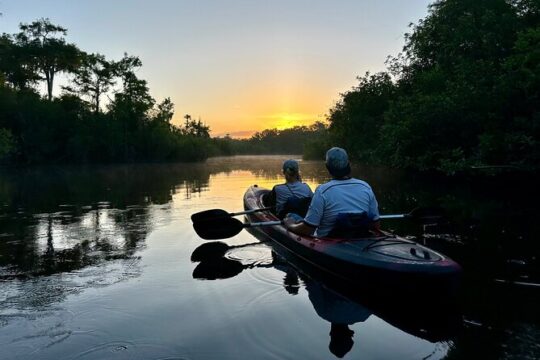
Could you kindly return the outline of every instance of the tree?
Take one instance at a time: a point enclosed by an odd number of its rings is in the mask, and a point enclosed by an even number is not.
[[[64,37],[68,33],[66,28],[52,24],[49,19],[42,18],[29,24],[23,24],[19,25],[20,31],[15,37],[19,45],[28,51],[31,56],[36,67],[43,75],[46,81],[48,101],[52,99],[52,94],[55,76],[59,72],[72,72],[76,70],[78,66],[80,58],[78,49],[75,45],[67,43]]]
[[[174,105],[171,100],[170,98],[165,98],[161,103],[157,105],[157,107],[156,111],[154,115],[154,119],[157,121],[169,123],[172,119],[174,114]]]
[[[20,45],[13,41],[13,37],[7,34],[2,34],[0,37],[0,73],[3,79],[2,83],[6,83],[19,90],[28,90],[36,81],[40,80],[37,70],[28,49]]]
[[[184,116],[185,122],[182,131],[185,135],[198,137],[203,138],[209,138],[210,136],[209,131],[210,133],[210,128],[203,123],[201,119],[195,120],[192,119],[191,115],[187,114]]]
[[[67,91],[89,97],[93,111],[97,113],[100,111],[100,99],[102,95],[108,92],[115,82],[116,67],[115,63],[107,61],[103,55],[99,54],[84,54],[80,67],[76,71],[72,81],[74,84],[63,88]]]
[[[14,148],[14,140],[12,135],[10,131],[6,129],[0,128],[0,160],[9,154]]]

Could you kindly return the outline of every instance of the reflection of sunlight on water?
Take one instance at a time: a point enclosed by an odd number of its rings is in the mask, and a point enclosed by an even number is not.
[[[271,189],[275,185],[284,181],[280,171],[280,163],[276,163],[275,174],[273,177],[246,170],[236,170],[228,172],[222,172],[210,175],[207,188],[197,196],[192,196],[188,199],[185,199],[185,193],[177,192],[173,197],[174,208],[189,208],[191,212],[219,206],[229,211],[236,211],[243,207],[242,198],[243,194],[248,187],[256,184],[260,187]],[[305,182],[314,190],[319,183],[312,180]]]

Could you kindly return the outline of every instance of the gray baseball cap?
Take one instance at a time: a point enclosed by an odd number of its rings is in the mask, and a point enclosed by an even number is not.
[[[330,167],[337,170],[344,169],[349,164],[349,160],[347,152],[343,149],[338,147],[333,147],[327,151],[326,156],[326,164]]]
[[[328,169],[332,175],[344,176],[350,173],[350,167],[349,158],[347,153],[344,149],[337,147],[333,147],[327,151],[326,156],[326,165]]]
[[[292,159],[288,159],[290,160],[286,160],[283,164],[283,171],[284,171],[291,174],[297,174],[299,171],[299,165],[297,161]]]

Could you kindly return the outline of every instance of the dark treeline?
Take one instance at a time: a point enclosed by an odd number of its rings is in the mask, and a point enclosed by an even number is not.
[[[173,105],[169,98],[157,103],[149,94],[147,83],[135,74],[142,64],[138,57],[126,55],[115,62],[99,54],[88,54],[66,41],[66,29],[42,19],[29,24],[21,24],[19,33],[1,35],[0,40],[0,161],[23,163],[69,162],[110,162],[200,160],[212,155],[304,153],[304,157],[322,159],[328,146],[344,146],[358,162],[426,170],[434,169],[450,173],[473,167],[507,167],[538,171],[540,167],[540,0],[439,0],[430,5],[428,17],[412,25],[401,53],[388,59],[387,71],[358,77],[359,84],[341,96],[328,115],[328,128],[319,123],[309,127],[262,131],[245,140],[226,138],[210,139],[208,127],[187,115],[182,126],[172,126]],[[57,74],[64,74],[69,80],[58,97],[52,95]],[[46,90],[46,97],[41,97],[36,89],[41,84]]]
[[[354,157],[364,163],[381,163],[396,167],[440,170],[449,173],[476,166],[505,166],[538,171],[540,167],[540,0],[443,0],[430,5],[428,17],[411,26],[411,33],[406,34],[403,52],[387,61],[388,71],[360,77],[358,85],[344,94],[330,112],[328,138],[319,141],[319,151],[311,152],[319,157],[323,148],[336,144],[346,147]]]
[[[247,139],[233,139],[228,136],[221,138],[217,138],[213,139],[213,144],[216,149],[218,154],[228,155],[239,154],[300,154],[308,152],[312,142],[315,140],[325,136],[327,130],[325,124],[320,122],[316,122],[309,126],[297,126],[281,130],[275,129],[267,129],[260,132],[257,132]]]
[[[115,61],[107,59],[102,55],[85,53],[74,44],[66,42],[67,29],[53,24],[47,19],[41,19],[28,24],[20,24],[20,32],[13,34],[0,35],[0,161],[18,163],[101,162],[200,160],[205,159],[213,150],[208,127],[186,114],[184,125],[179,127],[171,124],[174,106],[169,97],[158,104],[150,95],[147,82],[137,77],[136,72],[143,65],[138,57],[125,54],[122,59]],[[68,85],[62,87],[62,93],[57,98],[53,96],[54,83],[60,73],[68,79]],[[46,86],[46,96],[42,97],[36,89],[40,85]]]

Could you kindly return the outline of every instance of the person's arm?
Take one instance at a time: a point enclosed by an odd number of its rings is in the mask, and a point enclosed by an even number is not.
[[[372,222],[370,225],[370,229],[376,232],[377,233],[381,233],[380,222],[380,217],[378,207],[378,203],[375,196],[373,192],[371,194],[368,215],[372,220]]]
[[[299,235],[308,236],[312,236],[316,228],[316,227],[310,225],[302,221],[297,223],[293,218],[288,217],[284,219],[284,224],[286,228],[290,231],[295,233]]]
[[[285,226],[288,230],[300,235],[308,236],[312,236],[316,228],[317,228],[321,221],[324,208],[324,200],[321,195],[320,192],[316,191],[312,199],[307,213],[303,221],[297,222],[291,218],[286,218],[284,221]]]

